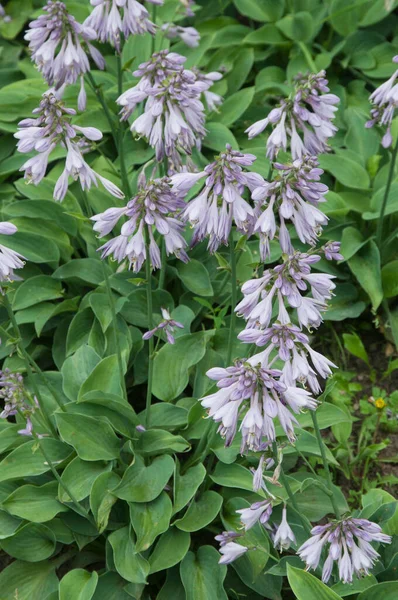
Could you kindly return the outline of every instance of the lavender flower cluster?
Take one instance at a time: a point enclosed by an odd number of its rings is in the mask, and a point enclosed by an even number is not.
[[[392,143],[391,125],[395,114],[395,110],[398,106],[398,83],[396,83],[398,75],[398,70],[396,70],[390,78],[376,89],[370,96],[370,100],[373,106],[371,110],[371,119],[366,123],[366,127],[370,128],[377,124],[384,126],[386,126],[386,131],[382,139],[382,145],[386,148],[390,147]],[[393,57],[393,62],[398,64],[398,55]]]
[[[25,436],[32,436],[33,426],[31,417],[35,410],[39,408],[39,404],[37,398],[29,399],[24,384],[23,376],[19,373],[13,373],[7,368],[0,372],[0,399],[4,402],[4,406],[3,410],[0,414],[0,418],[4,419],[18,415],[27,421],[23,429],[18,430],[19,434]],[[36,435],[41,438],[41,433]]]

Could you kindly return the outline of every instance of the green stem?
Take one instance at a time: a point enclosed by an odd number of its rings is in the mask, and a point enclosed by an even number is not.
[[[226,361],[226,365],[229,366],[231,361],[235,334],[236,315],[235,310],[237,303],[237,286],[236,265],[235,244],[234,246],[232,231],[231,233],[229,242],[230,250],[230,256],[231,278],[231,315],[229,335],[228,346]]]
[[[340,517],[340,511],[337,505],[334,495],[333,491],[333,487],[331,475],[329,467],[327,460],[324,442],[323,442],[318,422],[317,417],[316,411],[311,411],[311,415],[313,423],[316,436],[320,450],[325,471],[326,474],[327,486],[331,494],[330,498],[335,515],[338,520]]]
[[[20,352],[25,360],[27,372],[32,382],[32,386],[39,402],[42,406],[40,393],[33,379],[33,374],[31,366],[36,370],[38,375],[45,385],[50,391],[56,402],[59,408],[63,411],[65,410],[63,404],[58,397],[57,393],[51,384],[46,379],[43,373],[31,356],[22,345],[22,336],[12,308],[6,293],[3,297],[3,301],[8,313],[9,318],[17,338],[16,344]],[[46,414],[46,418],[49,422],[49,419]],[[44,407],[42,409],[44,415]]]
[[[148,326],[148,330],[153,330],[153,314],[152,291],[152,287],[151,283],[152,277],[149,249],[150,243],[149,232],[148,227],[145,227],[146,251],[146,258],[145,262],[147,283],[146,287],[147,293],[147,306]],[[150,412],[152,396],[153,363],[154,345],[153,336],[148,341],[148,378],[147,383],[146,406],[146,428],[150,427]]]
[[[300,510],[295,498],[281,464],[280,473],[280,478],[281,482],[285,489],[288,495],[289,500],[293,509],[299,516],[304,528],[309,536],[311,533],[311,528]],[[278,458],[277,445],[274,441],[272,445],[273,450],[274,458],[276,465],[278,462]]]
[[[398,150],[398,138],[394,147],[389,170],[387,182],[384,195],[379,217],[378,220],[376,234],[376,242],[379,249],[381,249],[382,244],[383,226],[383,222],[389,194],[394,174],[395,166]]]
[[[123,190],[127,198],[130,198],[131,192],[129,183],[127,170],[125,160],[124,147],[123,143],[124,139],[124,133],[125,129],[122,122],[120,120],[119,125],[118,148],[119,156],[121,177],[123,185]],[[118,80],[118,93],[120,97],[123,91],[123,72],[121,58],[121,54],[117,54]]]
[[[122,387],[124,397],[127,402],[127,392],[124,371],[121,349],[118,333],[117,322],[117,318],[114,299],[105,263],[101,258],[100,260],[102,267],[106,290],[108,297],[109,304],[111,312],[112,320],[113,327],[112,327],[115,346],[117,356],[119,376]]]
[[[304,42],[298,42],[298,46],[299,46],[306,60],[310,70],[314,73],[318,73],[318,69],[312,57],[310,52]]]
[[[89,70],[86,74],[90,85],[97,97],[103,109],[109,123],[111,130],[112,135],[116,148],[119,146],[118,141],[118,137],[117,132],[114,125],[114,120],[112,115],[107,105],[101,89],[96,83],[90,71]]]

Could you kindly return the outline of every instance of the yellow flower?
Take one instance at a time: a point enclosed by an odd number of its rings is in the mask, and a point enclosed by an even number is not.
[[[386,406],[386,403],[383,398],[380,397],[375,400],[375,404],[376,408],[381,410],[382,409]]]

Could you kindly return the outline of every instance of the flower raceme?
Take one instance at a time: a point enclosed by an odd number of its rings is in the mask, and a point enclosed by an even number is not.
[[[382,140],[383,147],[387,148],[391,146],[392,142],[391,125],[395,114],[395,110],[398,105],[398,82],[396,83],[398,76],[398,70],[396,70],[392,76],[375,90],[370,96],[370,101],[374,107],[371,110],[371,118],[366,124],[367,128],[373,127],[375,124],[379,124],[387,128]],[[393,63],[398,63],[398,55],[393,58]]]
[[[162,317],[163,317],[162,321],[155,328],[144,333],[142,337],[143,340],[147,340],[149,339],[158,332],[164,331],[168,342],[171,344],[175,344],[174,331],[175,327],[182,329],[185,328],[183,324],[171,318],[171,316],[168,310],[164,308],[161,308]]]
[[[19,123],[19,131],[13,135],[18,139],[17,147],[19,152],[26,153],[36,150],[37,154],[23,165],[20,170],[25,172],[24,176],[28,183],[39,184],[45,175],[51,153],[59,145],[66,149],[67,153],[64,170],[56,183],[54,190],[54,199],[62,201],[66,195],[69,177],[79,181],[83,190],[90,189],[92,185],[97,186],[100,181],[105,189],[118,198],[122,198],[125,196],[116,185],[93,170],[84,159],[83,154],[90,150],[91,143],[102,139],[102,133],[94,127],[81,127],[71,124],[70,117],[76,114],[74,110],[66,107],[60,99],[60,93],[52,89],[43,94],[39,107],[33,111],[35,118],[25,119]]]
[[[251,139],[261,133],[270,123],[274,128],[267,141],[267,155],[272,161],[281,149],[286,151],[289,147],[294,160],[307,154],[314,156],[328,151],[328,139],[334,135],[337,129],[332,122],[335,116],[339,99],[336,95],[329,93],[328,82],[325,71],[321,71],[317,74],[299,75],[295,78],[295,89],[289,97],[281,101],[280,105],[272,110],[267,117],[251,125],[246,131]]]
[[[380,526],[365,519],[349,517],[339,522],[334,522],[314,527],[311,531],[312,536],[297,550],[301,559],[307,563],[307,568],[314,570],[318,567],[323,549],[328,547],[328,555],[323,567],[322,579],[325,583],[330,579],[334,562],[337,562],[340,582],[351,583],[354,575],[359,576],[368,575],[370,570],[379,557],[370,542],[374,541],[384,543],[391,543],[391,537],[383,533]]]
[[[121,33],[126,40],[130,35],[149,33],[153,35],[156,31],[156,25],[150,20],[148,11],[141,2],[134,0],[90,0],[90,4],[94,7],[93,11],[85,21],[83,25],[92,28],[96,33],[100,42],[108,42],[114,46],[119,53],[121,46]],[[163,0],[145,0],[149,3],[159,5],[163,5]]]
[[[255,221],[253,208],[242,196],[246,189],[252,190],[264,183],[263,179],[259,174],[243,171],[242,167],[251,166],[256,159],[254,155],[233,150],[228,143],[226,149],[210,164],[206,166],[203,172],[195,173],[178,173],[171,177],[173,188],[179,193],[185,195],[197,182],[206,176],[205,185],[199,194],[189,201],[182,215],[183,220],[187,221],[194,227],[193,245],[208,237],[209,239],[208,247],[211,254],[215,252],[221,243],[227,245],[233,222],[242,234],[251,235]]]
[[[25,35],[25,39],[29,41],[29,47],[32,52],[32,58],[49,85],[57,89],[66,84],[72,84],[81,78],[81,89],[78,100],[79,110],[84,110],[86,103],[86,94],[84,88],[84,74],[91,70],[86,48],[99,69],[105,69],[105,61],[100,52],[90,43],[96,39],[97,35],[93,28],[87,25],[78,23],[74,17],[69,14],[64,3],[57,0],[49,0],[44,8],[45,13],[29,24],[29,29]]]
[[[110,208],[103,213],[93,216],[94,230],[98,232],[100,238],[106,235],[112,231],[121,217],[125,215],[129,219],[121,226],[121,234],[107,242],[100,249],[103,258],[112,255],[119,263],[127,259],[131,268],[136,272],[140,270],[145,260],[149,258],[152,268],[157,269],[161,267],[161,259],[159,247],[154,236],[154,229],[164,238],[167,255],[174,254],[185,263],[189,260],[185,250],[186,243],[182,235],[184,226],[179,217],[181,210],[185,205],[183,201],[173,190],[169,178],[151,179],[147,182],[141,176],[137,193],[124,208]],[[147,239],[150,241],[147,249]],[[149,257],[146,255],[149,249]]]
[[[196,29],[192,27],[184,27],[176,25],[172,23],[164,23],[161,28],[164,33],[166,38],[170,39],[179,38],[189,47],[195,47],[199,46],[200,35]]]
[[[2,244],[0,244],[0,285],[2,282],[19,280],[20,278],[14,274],[14,269],[18,269],[23,268],[25,258],[19,253],[9,248]],[[17,231],[17,227],[13,224],[9,222],[0,222],[0,234],[7,235],[12,235]],[[2,291],[0,286],[0,293]]]

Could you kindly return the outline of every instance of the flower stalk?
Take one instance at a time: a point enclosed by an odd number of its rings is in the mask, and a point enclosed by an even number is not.
[[[323,442],[317,418],[316,411],[311,411],[311,416],[313,423],[316,436],[320,450],[322,458],[322,460],[326,475],[327,485],[330,493],[329,497],[337,520],[340,518],[340,511],[337,504],[335,497],[334,497],[332,480],[326,454],[325,446]]]

